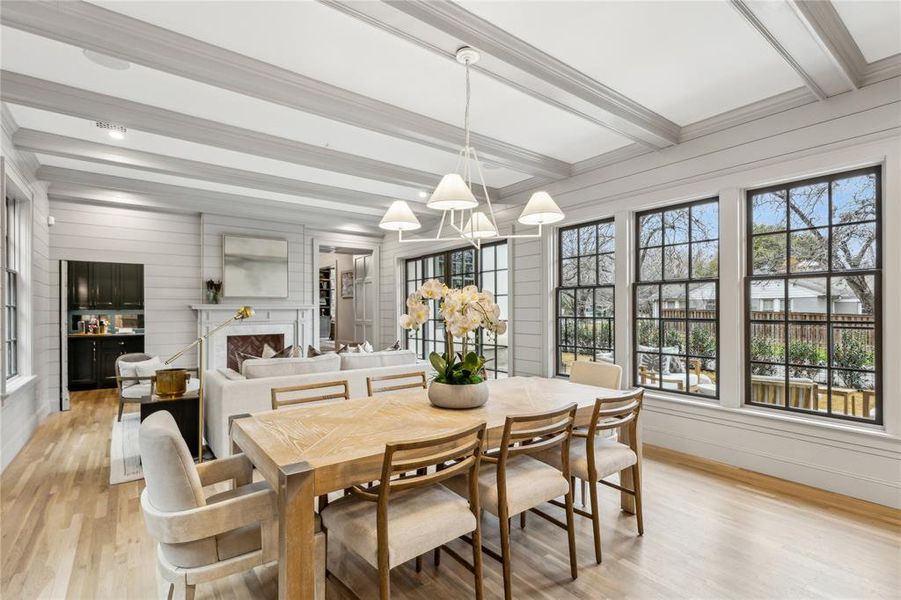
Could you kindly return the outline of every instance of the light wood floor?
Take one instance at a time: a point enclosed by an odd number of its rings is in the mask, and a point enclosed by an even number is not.
[[[899,598],[901,547],[901,517],[897,511],[651,447],[644,462],[645,536],[636,537],[634,519],[618,512],[618,493],[602,487],[604,564],[594,565],[589,520],[577,519],[580,577],[570,581],[565,533],[531,514],[526,530],[513,529],[515,598]],[[109,487],[109,429],[116,410],[114,394],[90,391],[73,398],[71,411],[50,416],[0,478],[0,528],[2,532],[0,594],[4,600],[42,598],[158,598],[153,544],[144,530],[139,504],[142,481]],[[406,599],[470,598],[471,575],[447,556],[437,570],[428,561],[420,575],[409,564],[392,571],[394,598]],[[269,567],[198,588],[197,598],[276,598],[275,568]],[[376,572],[331,544],[330,567],[364,597],[375,597]],[[502,591],[499,565],[485,557],[485,596],[496,599]],[[485,531],[487,542],[497,547],[497,522],[486,516]],[[330,589],[329,598],[339,598],[337,591]]]

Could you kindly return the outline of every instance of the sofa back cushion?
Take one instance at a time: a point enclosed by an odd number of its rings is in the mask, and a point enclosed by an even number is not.
[[[343,372],[345,370],[366,369],[400,365],[415,364],[417,359],[415,352],[412,350],[400,350],[396,351],[383,351],[367,353],[346,353],[340,355],[340,368]]]
[[[334,354],[326,354],[311,358],[278,358],[245,360],[242,365],[241,372],[247,379],[253,379],[296,375],[317,373],[340,370],[341,358]]]

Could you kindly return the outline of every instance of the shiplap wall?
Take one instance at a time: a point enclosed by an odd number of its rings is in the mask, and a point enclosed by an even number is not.
[[[203,236],[202,272],[202,282],[209,279],[222,280],[222,235],[227,234],[255,237],[279,238],[287,240],[289,257],[288,264],[289,280],[288,290],[289,298],[265,300],[266,304],[309,304],[311,300],[309,291],[311,287],[312,268],[306,258],[309,254],[305,237],[305,229],[303,225],[208,214],[204,214],[200,217]],[[227,302],[240,302],[245,300],[252,305],[253,299],[229,298]]]
[[[631,283],[631,216],[636,211],[680,201],[718,195],[729,225],[739,223],[743,189],[881,161],[885,167],[885,234],[884,380],[885,426],[881,428],[815,421],[742,406],[741,391],[741,284],[742,228],[721,231],[722,287],[721,346],[730,350],[722,356],[723,393],[719,403],[693,401],[647,393],[642,418],[645,441],[734,465],[901,508],[901,396],[894,391],[901,388],[901,345],[897,333],[901,328],[901,262],[892,259],[901,255],[901,206],[901,79],[895,78],[863,89],[800,107],[549,184],[547,188],[568,215],[561,225],[617,216],[617,361],[629,370]],[[512,353],[514,375],[551,375],[553,370],[554,244],[556,228],[549,228],[541,241],[514,241],[511,262],[513,285]],[[381,317],[384,343],[396,335],[403,300],[401,259],[439,250],[437,245],[397,244],[394,234],[386,236],[382,249]],[[500,228],[506,231],[530,196],[528,192],[503,200],[513,207],[497,215]]]
[[[145,352],[165,358],[191,342],[196,334],[196,316],[189,306],[201,302],[200,282],[200,216],[50,201],[50,213],[57,219],[50,231],[50,268],[52,281],[57,281],[60,260],[115,262],[144,264],[145,316]],[[59,331],[59,286],[52,286],[50,319],[53,332]],[[176,362],[180,365],[192,366],[196,365],[196,354],[187,354]]]

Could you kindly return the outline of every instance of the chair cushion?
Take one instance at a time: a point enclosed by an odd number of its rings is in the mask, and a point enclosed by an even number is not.
[[[475,531],[477,521],[470,510],[468,501],[440,485],[433,485],[428,487],[409,490],[391,494],[388,503],[388,532],[389,564],[392,568],[467,533]],[[336,538],[349,549],[377,568],[377,503],[360,499],[350,495],[329,504],[322,512],[322,522],[330,537]]]
[[[311,358],[285,358],[255,359],[245,360],[242,365],[241,370],[242,375],[248,379],[265,378],[305,374],[320,373],[340,370],[341,358],[333,354],[327,354]]]
[[[122,397],[128,399],[139,399],[150,395],[151,391],[151,385],[150,381],[145,383],[140,383],[123,388],[121,394]]]
[[[595,437],[594,444],[596,465],[599,479],[609,476],[633,465],[638,461],[635,453],[629,446],[612,439],[599,436]],[[585,481],[590,481],[588,470],[588,460],[586,452],[587,439],[574,437],[571,443],[570,452],[570,464],[571,474]],[[536,454],[536,458],[557,468],[561,468],[561,452],[557,450]]]
[[[506,472],[506,481],[508,508],[508,515],[514,515],[566,494],[569,490],[569,483],[563,476],[560,470],[527,455],[519,455],[507,461]],[[497,464],[484,462],[480,466],[479,485],[480,507],[495,515],[499,515],[497,476]],[[464,497],[468,497],[468,488],[466,476],[457,476],[445,482],[448,487]]]

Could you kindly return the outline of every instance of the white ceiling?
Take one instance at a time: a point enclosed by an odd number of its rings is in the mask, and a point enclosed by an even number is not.
[[[109,118],[102,102],[86,110],[68,109],[69,94],[10,98],[0,90],[9,113],[23,132],[17,143],[25,150],[33,150],[53,189],[72,191],[68,178],[95,177],[95,201],[124,198],[140,204],[143,193],[112,189],[116,177],[145,184],[147,202],[164,203],[173,186],[197,190],[201,197],[223,193],[223,203],[237,197],[312,215],[340,214],[332,229],[370,231],[384,203],[396,198],[411,202],[419,214],[426,214],[420,194],[456,165],[460,134],[463,119],[464,71],[452,58],[453,50],[481,36],[493,45],[472,75],[472,127],[498,159],[487,161],[486,179],[495,194],[584,170],[583,162],[632,145],[652,151],[691,137],[692,125],[714,117],[728,125],[730,111],[755,103],[762,105],[810,88],[808,103],[851,90],[849,75],[827,50],[829,46],[795,0],[599,2],[465,0],[402,5],[344,0],[336,7],[328,2],[208,1],[53,3],[27,6],[5,0],[0,15],[0,62],[4,71],[170,111],[170,117],[188,129],[210,128],[204,143],[172,129],[151,133],[120,119],[130,129],[124,141],[111,140],[92,120]],[[901,3],[895,1],[834,0],[822,19],[835,14],[849,31],[839,45],[858,47],[862,81],[874,61],[901,61]],[[140,49],[161,39],[162,29],[181,35],[173,44],[196,49],[181,56],[185,67],[151,57],[122,71],[99,66],[85,57],[83,47],[106,48],[141,61]],[[346,108],[323,109],[297,91],[296,102],[279,100],[278,93],[295,74],[345,90],[334,98]],[[217,64],[227,69],[234,52],[258,61],[250,74],[266,74],[254,89],[227,89],[202,65]],[[267,135],[283,152],[263,151],[252,138],[239,148],[215,141],[224,126]],[[305,189],[331,185],[328,197],[272,190],[289,181]],[[296,148],[297,141],[315,154],[324,147],[334,162],[318,163]],[[43,136],[40,150],[21,139],[33,131],[64,137]],[[384,163],[384,171],[356,172],[353,165]],[[153,154],[166,157],[166,168],[155,168]],[[154,117],[134,114],[136,123],[148,123]],[[445,8],[454,28],[440,21]],[[346,106],[361,108],[349,119]],[[55,11],[74,10],[72,18]],[[223,170],[236,176],[216,178]]]

